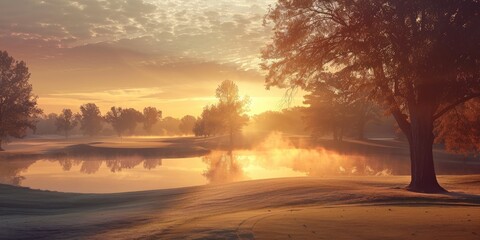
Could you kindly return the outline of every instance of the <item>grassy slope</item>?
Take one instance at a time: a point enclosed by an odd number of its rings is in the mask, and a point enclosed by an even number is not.
[[[225,238],[326,239],[337,239],[366,238],[397,239],[417,237],[421,239],[478,239],[480,232],[480,175],[439,177],[442,184],[452,192],[447,194],[430,195],[408,192],[400,188],[408,182],[408,177],[375,177],[291,178],[251,181],[177,189],[110,194],[78,194],[50,192],[0,185],[0,238],[24,238],[49,239],[79,237],[103,239],[110,238],[140,238],[144,237],[163,238]]]

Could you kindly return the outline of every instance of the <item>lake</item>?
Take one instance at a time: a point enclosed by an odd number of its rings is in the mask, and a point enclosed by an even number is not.
[[[345,155],[323,149],[274,148],[276,149],[225,151],[214,151],[207,155],[199,157],[179,158],[159,158],[140,156],[118,156],[109,158],[101,157],[76,157],[27,160],[0,160],[0,183],[29,187],[35,189],[69,192],[92,193],[106,193],[163,189],[223,183],[248,180],[287,177],[315,177],[369,175],[409,175],[409,160],[407,156],[387,155],[368,156],[364,155]],[[469,163],[461,162],[442,161],[437,164],[437,173],[442,174],[464,174],[480,172],[478,161]]]

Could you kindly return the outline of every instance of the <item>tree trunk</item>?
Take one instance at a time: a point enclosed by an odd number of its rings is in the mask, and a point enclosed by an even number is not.
[[[0,138],[0,151],[4,151],[4,149],[2,147],[2,140]]]
[[[233,149],[234,136],[234,132],[232,127],[231,127],[229,132],[229,136],[230,144],[229,142],[230,146],[230,149]]]
[[[411,168],[411,182],[407,188],[412,191],[419,192],[430,193],[445,192],[446,190],[441,187],[437,181],[434,167],[433,156],[433,144],[434,140],[433,129],[433,115],[427,110],[420,107],[420,108],[411,112],[411,134],[408,138],[410,148]]]

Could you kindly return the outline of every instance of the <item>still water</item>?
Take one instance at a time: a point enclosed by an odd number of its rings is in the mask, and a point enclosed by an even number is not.
[[[113,159],[91,158],[68,158],[0,161],[0,183],[23,186],[37,189],[67,192],[98,193],[104,193],[173,188],[248,180],[285,177],[343,175],[361,174],[378,175],[390,174],[391,172],[383,165],[376,166],[367,164],[363,159],[352,156],[342,156],[323,151],[289,149],[284,151],[237,151],[233,152],[216,151],[203,157],[161,159],[136,156],[117,157]]]
[[[80,157],[41,159],[4,160],[0,161],[0,183],[29,187],[35,189],[69,192],[94,193],[106,193],[173,188],[259,179],[306,176],[315,177],[371,175],[375,176],[394,175],[408,175],[410,170],[408,155],[395,153],[370,155],[363,154],[359,155],[340,154],[323,149],[273,148],[266,148],[230,152],[226,151],[214,151],[205,156],[186,158],[160,158],[136,156],[96,157]],[[463,174],[480,173],[480,165],[478,161],[470,164],[438,158],[436,165],[438,174]]]

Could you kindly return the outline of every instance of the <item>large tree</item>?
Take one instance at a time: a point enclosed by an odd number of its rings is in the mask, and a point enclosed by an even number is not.
[[[27,132],[27,129],[35,129],[35,118],[42,112],[37,106],[37,97],[32,94],[32,86],[29,82],[30,74],[25,62],[21,61],[17,61],[5,51],[0,51],[0,151],[4,151],[1,147],[2,141],[9,137],[13,137],[20,138],[25,136]]]
[[[480,5],[477,0],[283,0],[279,0],[266,17],[274,26],[273,42],[266,47],[263,53],[263,67],[269,72],[266,79],[267,87],[274,86],[306,87],[310,81],[322,81],[322,74],[331,73],[342,79],[357,78],[362,84],[356,84],[369,93],[393,115],[409,142],[411,165],[411,181],[407,189],[423,192],[436,192],[445,191],[437,182],[434,166],[432,148],[435,136],[433,130],[439,119],[453,109],[469,100],[480,96]]]

